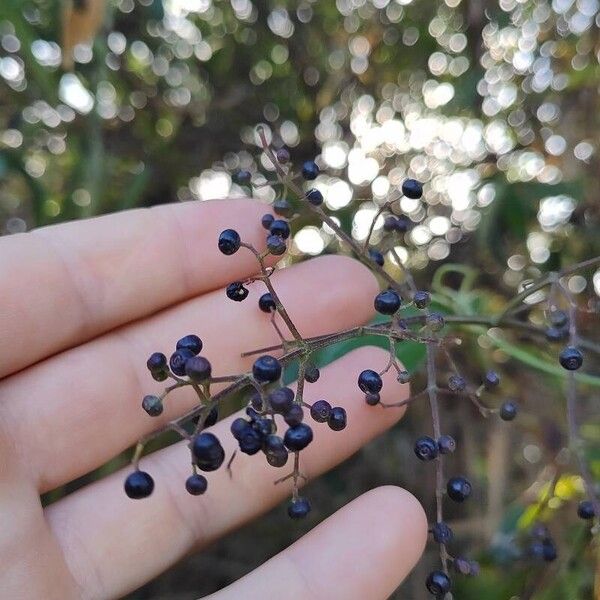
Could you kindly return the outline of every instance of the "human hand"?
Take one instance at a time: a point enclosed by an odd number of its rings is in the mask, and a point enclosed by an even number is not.
[[[152,420],[140,407],[141,396],[153,390],[144,362],[151,351],[169,349],[179,336],[198,332],[216,375],[243,372],[251,363],[240,352],[278,342],[275,333],[254,300],[239,304],[228,301],[222,288],[231,281],[248,277],[257,270],[252,254],[240,251],[233,259],[218,252],[216,241],[219,231],[232,226],[258,248],[265,242],[260,222],[265,206],[242,200],[162,206],[46,228],[0,239],[2,298],[0,305],[0,507],[2,517],[0,548],[2,597],[14,599],[112,598],[122,596],[168,568],[188,552],[201,549],[220,536],[267,511],[290,493],[288,482],[273,486],[278,471],[263,462],[244,455],[235,458],[232,477],[223,469],[209,475],[209,491],[199,498],[188,495],[183,484],[189,474],[189,453],[184,441],[143,458],[141,467],[152,474],[157,486],[150,498],[133,502],[123,494],[124,472],[118,472],[81,489],[43,509],[39,495],[86,474],[132,445],[138,438],[192,407],[197,397],[182,388],[160,417]],[[371,491],[356,499],[266,564],[210,598],[359,599],[386,599],[416,563],[424,547],[427,527],[423,509],[408,492],[390,486]],[[314,336],[358,325],[370,317],[377,286],[371,274],[357,262],[340,256],[324,256],[275,272],[272,281],[302,335]],[[348,410],[348,426],[342,433],[315,427],[315,440],[302,454],[302,470],[311,479],[346,458],[401,417],[401,410],[374,410],[366,405],[355,381],[362,368],[384,364],[388,354],[377,348],[360,348],[323,369],[319,381],[306,387],[308,401],[324,396]],[[228,431],[233,415],[213,427],[230,457],[236,444]],[[401,386],[391,377],[381,396],[396,401],[408,395],[408,386]]]

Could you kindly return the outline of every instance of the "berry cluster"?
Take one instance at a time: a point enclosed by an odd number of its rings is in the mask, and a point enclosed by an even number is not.
[[[226,450],[214,433],[205,430],[217,421],[220,401],[241,392],[245,400],[245,416],[234,419],[229,429],[238,447],[228,460],[229,469],[236,452],[251,455],[263,455],[268,465],[280,469],[293,462],[292,471],[276,481],[293,480],[293,489],[287,512],[292,519],[304,518],[311,510],[310,502],[299,494],[301,452],[313,442],[313,426],[322,425],[339,432],[347,427],[346,411],[322,398],[310,404],[305,400],[304,387],[319,380],[320,372],[313,360],[316,350],[362,333],[383,337],[389,346],[389,361],[381,369],[370,365],[359,374],[357,384],[367,405],[376,410],[404,406],[425,397],[430,402],[432,433],[422,435],[414,442],[415,459],[434,465],[436,477],[435,519],[429,529],[433,540],[439,547],[441,567],[429,573],[425,586],[435,598],[445,598],[452,588],[451,571],[462,576],[476,576],[480,569],[475,561],[449,553],[455,535],[443,516],[444,502],[464,503],[473,493],[472,483],[461,474],[444,477],[446,462],[455,460],[456,440],[443,431],[440,406],[443,398],[468,400],[484,417],[495,416],[507,422],[516,420],[520,407],[515,399],[499,398],[500,376],[490,369],[474,384],[457,369],[450,351],[457,338],[446,334],[449,327],[473,324],[472,318],[440,312],[435,295],[416,286],[412,275],[393,252],[399,238],[410,230],[414,222],[398,210],[400,197],[418,200],[424,195],[422,183],[407,178],[376,214],[364,245],[357,244],[323,208],[323,193],[312,184],[321,174],[315,161],[306,161],[296,173],[285,148],[274,151],[268,144],[263,131],[259,130],[263,151],[271,163],[283,192],[273,203],[273,213],[264,214],[260,223],[266,231],[263,251],[244,241],[236,229],[226,229],[218,235],[217,248],[228,257],[245,248],[257,258],[260,274],[249,280],[231,282],[225,289],[226,296],[235,303],[249,300],[257,283],[268,288],[255,299],[260,311],[268,316],[281,344],[245,355],[258,355],[249,372],[229,377],[214,377],[210,362],[200,354],[204,346],[197,335],[188,335],[178,341],[170,359],[157,351],[146,362],[152,377],[159,382],[171,381],[161,396],[145,395],[141,407],[153,418],[162,414],[164,400],[172,389],[188,386],[198,395],[198,406],[160,429],[173,429],[188,441],[193,469],[184,486],[191,495],[204,495],[209,485],[205,475],[222,467],[226,458]],[[371,268],[383,284],[373,300],[374,311],[386,318],[380,323],[314,338],[302,338],[271,283],[273,268],[264,266],[267,256],[281,257],[286,251],[295,218],[308,213],[329,227],[359,260]],[[531,289],[552,286],[545,328],[527,322],[526,332],[554,342],[567,343],[558,356],[558,364],[567,371],[569,414],[573,414],[576,395],[574,374],[584,363],[576,327],[576,312],[573,300],[556,275]],[[407,340],[422,343],[426,351],[426,387],[399,402],[387,403],[382,400],[383,374],[393,369],[400,384],[408,384],[413,378],[397,360],[397,346]],[[149,497],[155,486],[151,476],[137,467],[145,444],[139,443],[133,461],[135,470],[126,478],[125,492],[132,499]],[[538,527],[532,532],[525,555],[547,561],[556,559],[556,546],[547,530]],[[503,313],[484,322],[490,327],[521,327],[524,322],[511,317],[528,294],[526,290],[509,302]],[[593,486],[582,469],[589,498],[581,501],[576,512],[584,521],[595,521],[600,508]],[[295,391],[283,382],[284,367],[296,361],[299,375]],[[379,216],[383,216],[383,238],[378,247],[371,246],[371,235]],[[246,170],[235,173],[234,179],[239,185],[252,186],[253,174]],[[571,307],[568,314],[552,299],[562,293]],[[401,277],[390,275],[386,260],[392,255]],[[229,384],[216,394],[211,391],[212,383]],[[570,419],[572,437],[578,435],[574,419]],[[439,375],[441,359],[445,362],[445,378]]]

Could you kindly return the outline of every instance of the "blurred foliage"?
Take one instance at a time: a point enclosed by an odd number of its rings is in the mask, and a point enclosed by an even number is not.
[[[400,208],[415,224],[396,251],[424,282],[430,281],[440,308],[449,314],[498,313],[506,298],[542,272],[600,253],[598,182],[600,11],[598,0],[339,0],[335,2],[230,0],[3,0],[0,7],[0,231],[8,234],[51,223],[135,207],[249,193],[231,181],[232,171],[249,168],[258,184],[270,167],[258,148],[253,127],[262,122],[275,146],[288,145],[296,162],[316,156],[324,171],[315,184],[324,192],[327,209],[360,241],[380,202],[408,175],[426,182],[423,200],[403,200]],[[484,484],[464,527],[465,514],[454,514],[464,543],[483,561],[481,577],[459,582],[457,598],[507,599],[517,594],[538,600],[591,598],[596,557],[582,526],[574,521],[572,505],[581,494],[577,478],[564,467],[560,372],[555,368],[553,347],[506,338],[473,324],[473,339],[458,351],[472,378],[492,364],[500,365],[507,382],[505,394],[517,397],[526,408],[519,437],[495,426],[465,428],[478,414],[469,408],[448,407],[448,430],[464,448],[456,462]],[[193,558],[134,597],[192,598],[235,579],[298,535],[276,514],[224,542],[205,558]],[[367,487],[391,481],[405,485],[426,501],[432,482],[403,468],[400,474],[393,456],[407,456],[420,420],[417,406],[401,425],[353,461],[311,487],[326,514]],[[515,546],[528,523],[543,516],[570,543],[555,567],[534,567],[515,558]],[[340,250],[328,229],[303,217],[297,223],[292,251],[296,258]],[[597,303],[600,275],[585,283],[573,276],[571,291]],[[408,343],[401,346],[399,358],[413,371],[422,359],[422,347]],[[317,358],[324,365],[368,338],[328,348]],[[422,598],[421,566],[402,591],[410,598]],[[483,508],[495,477],[507,482],[500,501]],[[590,417],[582,430],[587,441],[600,440],[600,422]],[[276,199],[275,190],[268,184],[255,191],[265,203]],[[71,489],[120,465],[118,460],[67,488]],[[585,373],[579,378],[591,395],[599,379]],[[596,475],[600,474],[600,452],[592,448],[589,457]],[[582,328],[593,331],[593,319],[583,316]],[[555,473],[559,476],[557,488],[546,494]],[[490,433],[503,452],[494,455]],[[568,486],[568,498],[557,491]],[[252,547],[252,561],[243,550]]]

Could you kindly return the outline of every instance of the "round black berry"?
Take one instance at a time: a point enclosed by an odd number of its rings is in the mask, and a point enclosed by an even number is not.
[[[226,294],[228,298],[234,301],[240,302],[246,299],[249,294],[249,290],[244,286],[242,282],[237,281],[229,284],[226,289]]]
[[[426,579],[426,586],[428,591],[433,595],[439,598],[443,598],[451,589],[451,579],[442,571],[437,570],[431,572]]]
[[[412,179],[408,179],[403,182],[402,187],[402,191],[403,195],[409,198],[413,199],[417,199],[422,197],[423,191],[422,184],[416,180]]]
[[[276,214],[282,216],[286,217],[290,217],[293,213],[293,209],[291,205],[288,200],[282,198],[277,200],[273,204],[273,209]]]
[[[554,561],[557,557],[557,551],[556,547],[554,543],[551,539],[546,539],[542,541],[542,557],[545,562],[550,562]]]
[[[252,369],[252,373],[256,381],[260,383],[266,383],[273,382],[279,379],[281,375],[282,369],[281,363],[274,357],[269,355],[265,355],[258,358],[253,365]]]
[[[307,425],[303,423],[299,423],[299,424],[289,428],[285,433],[284,438],[285,446],[291,451],[300,451],[310,444],[313,439],[313,433],[311,428]]]
[[[328,426],[334,431],[341,431],[346,427],[347,423],[347,415],[346,410],[342,407],[333,407],[330,415],[328,419]]]
[[[276,413],[285,414],[289,411],[293,404],[294,398],[294,392],[290,388],[284,387],[273,391],[269,394],[268,398],[271,409]]]
[[[430,294],[425,291],[416,291],[414,295],[413,299],[415,306],[419,309],[423,309],[430,305],[431,299]]]
[[[319,379],[320,375],[320,371],[316,366],[312,364],[308,364],[305,369],[304,378],[309,383],[315,383]]]
[[[147,473],[143,471],[137,470],[132,473],[126,478],[124,486],[125,492],[128,497],[132,499],[140,499],[148,497],[152,494],[154,487],[154,482],[151,476]]]
[[[500,378],[496,372],[490,369],[485,375],[483,382],[484,387],[489,391],[497,387],[500,382]]]
[[[225,229],[220,235],[218,241],[218,247],[221,252],[226,255],[231,255],[237,252],[240,248],[241,240],[238,232],[232,229]]]
[[[374,307],[377,312],[386,315],[392,315],[396,313],[400,307],[401,303],[401,299],[399,295],[395,290],[390,289],[381,292],[374,298]]]
[[[500,410],[500,418],[505,421],[511,421],[515,419],[517,415],[518,411],[518,405],[513,401],[506,401],[501,405]]]
[[[142,404],[142,408],[147,412],[147,414],[153,417],[158,416],[163,412],[163,405],[161,400],[159,397],[152,395],[148,395],[143,398]]]
[[[552,325],[557,328],[564,328],[568,324],[569,320],[568,316],[564,311],[559,309],[551,312],[549,320]]]
[[[375,249],[369,249],[369,256],[371,260],[380,266],[384,266],[384,258],[382,253]]]
[[[428,436],[423,436],[418,439],[415,443],[414,448],[415,455],[422,461],[430,461],[434,459],[438,456],[438,445],[434,439]]]
[[[253,427],[249,425],[238,434],[237,439],[240,451],[249,455],[255,455],[262,447],[262,441],[263,437],[259,431]]]
[[[311,507],[309,502],[306,498],[300,497],[291,500],[287,508],[288,516],[293,519],[303,519],[310,513]]]
[[[321,205],[323,201],[323,196],[321,192],[317,189],[313,188],[306,193],[306,197],[311,204],[315,206]]]
[[[368,393],[375,394],[380,392],[383,386],[383,382],[380,375],[375,371],[370,369],[366,369],[361,372],[358,378],[358,386],[363,393]]]
[[[451,391],[458,392],[463,392],[466,388],[466,381],[463,376],[457,375],[451,375],[448,380],[448,386]]]
[[[397,377],[397,381],[402,384],[406,384],[407,383],[411,380],[411,376],[409,372],[405,370],[402,370],[398,372]]]
[[[192,474],[186,481],[186,489],[190,494],[195,496],[204,494],[206,492],[208,484],[207,479],[203,475],[197,474]]]
[[[302,167],[302,175],[305,180],[315,180],[319,174],[320,170],[314,161],[305,161]]]
[[[301,406],[295,403],[284,416],[284,420],[289,427],[293,427],[303,422],[304,412]]]
[[[276,151],[276,155],[277,161],[281,164],[287,164],[290,160],[290,155],[289,151],[285,148],[281,148]]]
[[[167,369],[167,359],[164,354],[159,352],[154,352],[148,359],[146,364],[148,369],[151,373],[158,371],[163,371]]]
[[[332,409],[330,403],[325,400],[317,400],[312,406],[310,410],[310,414],[313,419],[314,420],[319,423],[323,423],[327,421],[331,415]]]
[[[266,244],[267,248],[270,253],[276,256],[279,256],[285,253],[286,249],[286,244],[284,240],[280,236],[274,235],[270,235],[267,237]]]
[[[592,502],[588,500],[585,500],[580,502],[578,506],[577,511],[578,516],[582,519],[589,520],[593,519],[595,516],[595,512],[594,507]]]
[[[214,434],[207,432],[203,432],[196,436],[192,443],[192,453],[199,468],[204,471],[213,471],[219,468],[222,464],[225,458],[225,452],[219,440]]]
[[[195,355],[199,354],[203,347],[202,341],[198,336],[193,334],[190,334],[185,336],[178,341],[176,345],[176,350],[185,349],[189,350]]]
[[[426,324],[432,331],[436,332],[441,330],[445,326],[445,321],[442,315],[438,313],[431,313],[426,316]]]
[[[441,544],[448,544],[453,538],[453,534],[452,530],[445,522],[441,521],[434,524],[431,530],[432,535],[435,542]]]
[[[242,185],[246,185],[250,183],[251,179],[251,174],[249,171],[245,170],[240,170],[235,174],[233,178],[235,182],[236,183]]]
[[[193,352],[185,348],[181,349],[177,350],[171,355],[169,362],[172,372],[176,375],[181,376],[185,376],[185,366],[187,361],[195,356]]]
[[[583,362],[583,355],[579,349],[573,346],[569,346],[562,350],[559,356],[559,361],[562,367],[569,371],[578,370],[582,366]]]
[[[447,493],[449,498],[456,502],[462,502],[470,496],[472,489],[470,482],[464,477],[460,476],[450,478],[447,484]]]
[[[185,372],[192,380],[199,383],[208,380],[211,376],[212,368],[210,362],[205,358],[198,355],[187,360],[185,366]]]
[[[276,306],[271,293],[267,292],[260,297],[258,302],[259,308],[262,312],[269,313],[275,310]]]
[[[374,406],[380,403],[380,397],[379,393],[367,393],[365,396],[365,402],[370,406]]]
[[[269,230],[274,220],[274,216],[272,214],[268,213],[261,218],[261,223],[263,227],[267,230]]]
[[[284,445],[282,438],[274,434],[270,434],[265,439],[263,443],[263,450],[270,465],[276,467],[282,467],[287,463],[288,457],[288,453]]]
[[[250,423],[246,420],[238,416],[232,423],[230,427],[230,431],[235,439],[239,439],[239,438],[245,429],[250,426]]]
[[[389,215],[385,217],[383,227],[384,231],[388,232],[395,231],[396,229],[397,218],[393,215]]]
[[[272,222],[270,229],[270,234],[281,238],[285,240],[289,237],[290,233],[290,228],[288,222],[280,219],[277,219]]]
[[[449,454],[453,453],[456,449],[456,441],[452,436],[448,435],[442,435],[438,440],[438,449],[441,454]]]

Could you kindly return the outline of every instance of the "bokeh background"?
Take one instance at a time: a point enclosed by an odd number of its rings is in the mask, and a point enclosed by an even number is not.
[[[599,0],[353,0],[288,2],[281,0],[2,0],[0,7],[0,232],[9,235],[42,225],[136,207],[249,194],[230,175],[240,168],[249,169],[260,184],[271,167],[258,148],[255,127],[262,123],[274,144],[288,146],[296,162],[316,157],[324,172],[315,183],[324,192],[327,210],[357,239],[364,239],[378,205],[409,175],[426,183],[422,200],[403,199],[401,209],[415,224],[396,251],[424,287],[433,287],[450,311],[475,314],[498,311],[509,297],[542,272],[600,254],[598,183],[600,11]],[[493,342],[474,328],[456,358],[472,378],[492,364],[505,375],[504,395],[518,398],[526,412],[516,427],[485,422],[467,405],[448,406],[445,428],[459,440],[458,465],[477,482],[475,500],[449,517],[462,546],[483,563],[480,578],[458,582],[457,599],[592,599],[598,558],[584,527],[573,518],[573,503],[581,497],[581,484],[566,455],[560,378],[547,347],[514,338]],[[426,412],[416,406],[398,427],[308,489],[315,508],[306,525],[290,524],[281,507],[200,555],[191,557],[129,598],[191,599],[215,590],[252,569],[351,498],[376,485],[391,483],[407,486],[431,509],[433,478],[413,466],[412,440],[428,428]],[[553,565],[533,564],[519,557],[519,546],[534,522],[544,520],[563,544]],[[306,219],[298,220],[291,259],[339,250],[332,231]],[[600,379],[591,376],[583,394],[584,435],[595,474],[600,474],[600,426],[596,404]],[[580,301],[595,309],[600,291],[600,272],[571,276],[567,286]],[[428,555],[395,598],[424,599],[423,579],[436,558]],[[46,497],[47,502],[124,463],[120,456],[100,470]],[[423,360],[420,347],[407,347],[401,357],[412,370]],[[263,202],[273,202],[277,193],[268,183],[255,191]],[[584,313],[581,326],[597,338],[598,320]],[[322,356],[323,363],[348,349],[347,345]]]

